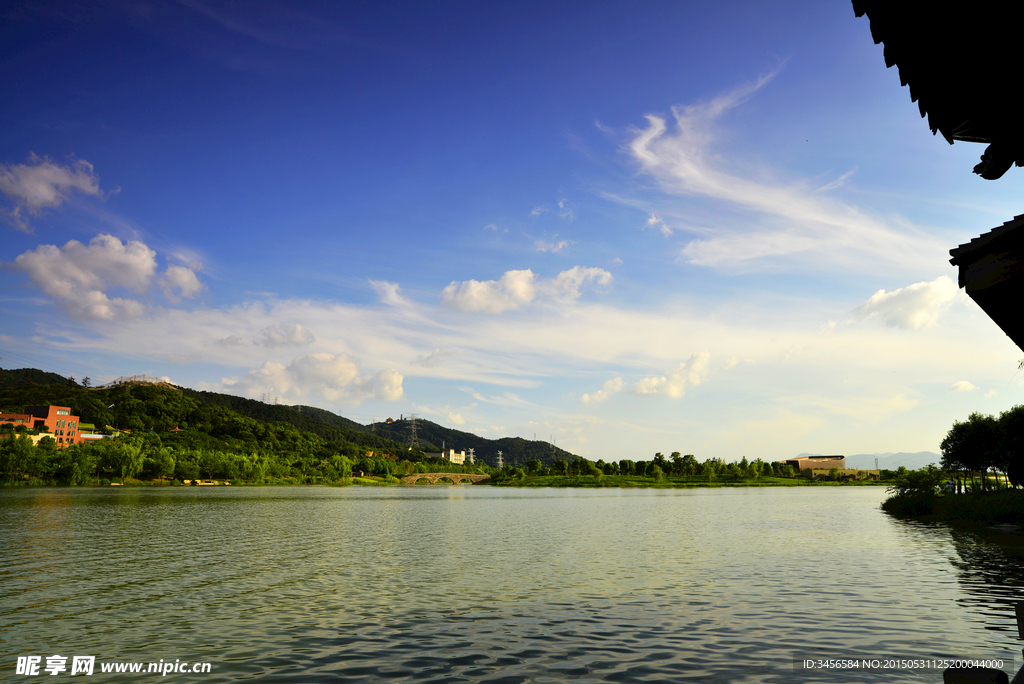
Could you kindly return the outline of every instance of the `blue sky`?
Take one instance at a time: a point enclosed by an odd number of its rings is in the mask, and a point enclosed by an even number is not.
[[[187,2],[28,3],[8,5],[0,31],[0,219],[0,354],[4,368],[33,366],[99,382],[144,372],[192,387],[321,406],[364,423],[410,413],[487,437],[541,436],[590,459],[648,458],[657,450],[709,457],[782,459],[797,454],[936,450],[952,422],[976,410],[995,414],[1019,403],[1018,348],[959,290],[947,250],[1019,214],[1020,169],[990,183],[970,173],[983,147],[935,138],[848,2],[321,3]]]

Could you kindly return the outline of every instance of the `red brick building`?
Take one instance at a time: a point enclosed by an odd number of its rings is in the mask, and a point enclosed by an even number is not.
[[[75,443],[80,443],[84,442],[79,430],[79,416],[71,415],[70,407],[56,406],[32,406],[26,407],[26,413],[22,414],[0,413],[0,423],[14,424],[14,426],[23,425],[29,429],[38,429],[43,430],[56,440],[59,448]]]

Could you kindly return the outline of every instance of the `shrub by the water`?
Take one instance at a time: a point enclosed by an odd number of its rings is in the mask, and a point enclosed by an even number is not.
[[[931,515],[934,511],[936,498],[935,494],[924,492],[915,492],[915,493],[891,496],[880,505],[884,511],[893,515],[907,517],[917,517],[925,515]]]

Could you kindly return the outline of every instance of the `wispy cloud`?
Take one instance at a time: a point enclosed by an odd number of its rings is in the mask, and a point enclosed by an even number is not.
[[[973,391],[979,388],[968,381],[963,380],[954,383],[950,385],[947,391],[956,393]]]
[[[838,188],[845,184],[855,173],[857,169],[855,167],[840,176],[834,180],[819,188],[819,192],[823,192]]]
[[[452,356],[451,352],[435,348],[429,355],[419,355],[409,363],[416,365],[422,366],[426,368],[432,368],[440,366],[446,358]]]
[[[845,203],[818,194],[808,181],[774,181],[769,170],[754,178],[728,169],[730,157],[715,148],[719,141],[717,130],[720,119],[771,81],[776,71],[710,101],[672,109],[672,124],[659,115],[647,115],[647,127],[635,131],[626,149],[644,173],[657,180],[662,190],[674,196],[710,198],[752,215],[743,221],[720,222],[684,247],[681,256],[691,263],[712,267],[754,269],[780,268],[779,261],[797,259],[817,268],[887,268],[894,264],[919,266],[942,258],[944,246],[939,240],[905,227],[896,228]]]
[[[574,218],[574,213],[572,210],[568,199],[562,197],[557,204],[558,210],[557,214],[562,220],[572,221]]]
[[[646,222],[646,227],[651,228],[656,228],[666,237],[671,236],[673,232],[671,228],[669,228],[661,217],[651,213]]]
[[[313,344],[316,340],[313,334],[299,323],[293,324],[280,324],[273,326],[269,326],[261,330],[258,342],[261,346],[269,347],[304,346]]]
[[[99,179],[90,163],[84,160],[77,160],[66,166],[59,165],[49,159],[32,154],[27,164],[0,165],[0,191],[13,202],[13,208],[2,211],[11,225],[24,232],[32,232],[25,215],[38,216],[42,209],[58,207],[75,191],[85,195],[103,197],[99,185]]]
[[[567,247],[571,242],[564,240],[556,242],[546,242],[543,240],[537,240],[534,244],[536,251],[541,252],[561,253],[565,247]]]
[[[369,283],[378,295],[381,302],[391,306],[401,306],[410,303],[400,294],[400,286],[396,283],[385,281],[370,280]]]

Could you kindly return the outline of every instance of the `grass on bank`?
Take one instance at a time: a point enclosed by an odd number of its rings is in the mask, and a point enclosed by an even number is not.
[[[982,525],[992,525],[1008,523],[1024,526],[1024,490],[1006,489],[998,491],[978,492],[945,495],[922,493],[915,493],[891,497],[882,503],[882,509],[888,513],[901,517],[910,517],[922,522],[951,522]]]

